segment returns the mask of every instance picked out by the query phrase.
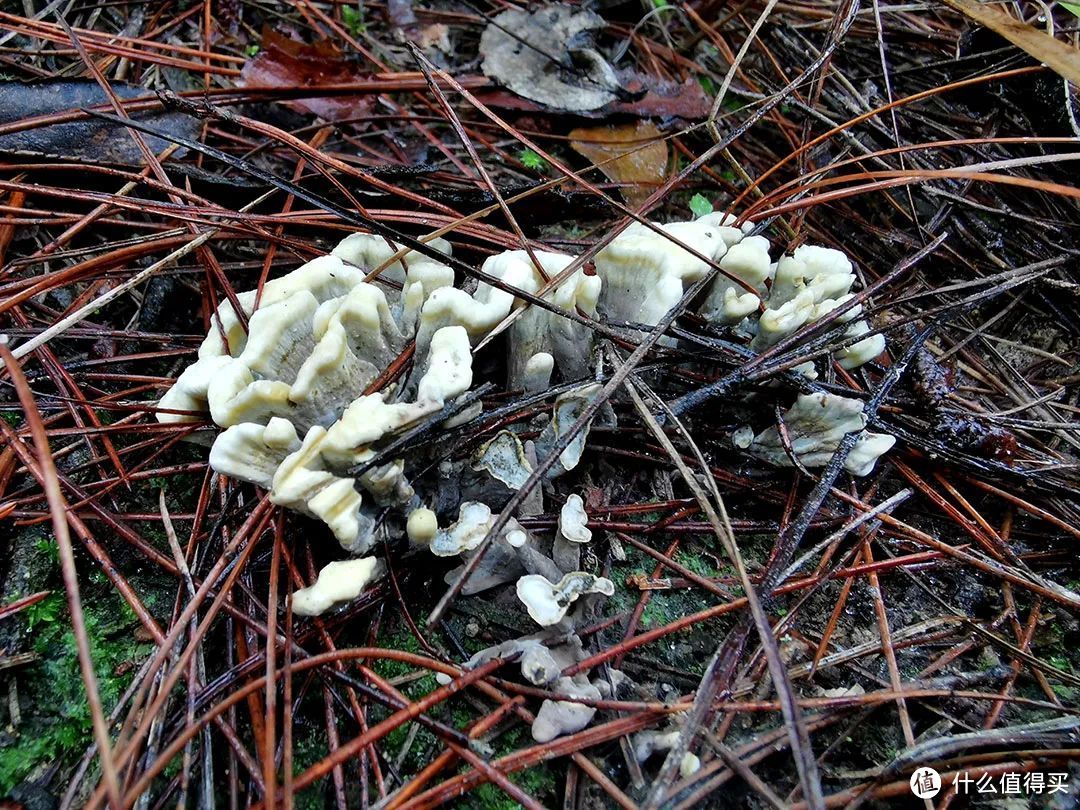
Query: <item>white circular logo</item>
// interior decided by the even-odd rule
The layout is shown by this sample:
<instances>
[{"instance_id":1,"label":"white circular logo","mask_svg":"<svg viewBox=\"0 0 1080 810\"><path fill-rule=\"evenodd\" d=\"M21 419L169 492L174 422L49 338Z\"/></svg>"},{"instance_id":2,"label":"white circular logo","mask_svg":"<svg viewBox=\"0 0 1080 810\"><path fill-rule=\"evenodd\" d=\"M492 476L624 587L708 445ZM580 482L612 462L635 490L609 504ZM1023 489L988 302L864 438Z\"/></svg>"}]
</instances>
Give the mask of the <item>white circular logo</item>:
<instances>
[{"instance_id":1,"label":"white circular logo","mask_svg":"<svg viewBox=\"0 0 1080 810\"><path fill-rule=\"evenodd\" d=\"M927 799L932 798L940 792L942 784L940 774L932 768L926 767L921 767L912 774L909 782L912 793L920 799Z\"/></svg>"}]
</instances>

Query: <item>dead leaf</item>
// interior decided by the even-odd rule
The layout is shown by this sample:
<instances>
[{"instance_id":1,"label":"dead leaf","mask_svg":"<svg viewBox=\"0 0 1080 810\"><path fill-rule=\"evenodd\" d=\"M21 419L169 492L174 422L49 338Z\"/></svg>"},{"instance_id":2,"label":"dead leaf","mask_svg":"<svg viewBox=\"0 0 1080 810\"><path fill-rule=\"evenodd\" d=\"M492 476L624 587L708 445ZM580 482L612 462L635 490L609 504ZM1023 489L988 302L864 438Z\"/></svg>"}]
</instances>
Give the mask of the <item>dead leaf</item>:
<instances>
[{"instance_id":1,"label":"dead leaf","mask_svg":"<svg viewBox=\"0 0 1080 810\"><path fill-rule=\"evenodd\" d=\"M697 82L691 78L681 84L637 73L631 70L622 70L617 72L624 89L633 99L628 101L615 101L595 110L577 110L575 114L587 118L604 118L613 113L645 118L655 117L676 118L692 121L703 119L711 110L711 102ZM502 109L541 112L550 112L549 108L523 97L501 89L488 90L478 89L473 92L476 98L487 106ZM634 98L635 93L645 92L638 98Z\"/></svg>"},{"instance_id":2,"label":"dead leaf","mask_svg":"<svg viewBox=\"0 0 1080 810\"><path fill-rule=\"evenodd\" d=\"M611 181L622 184L620 190L628 203L637 208L667 176L669 157L668 146L655 124L640 121L635 124L574 129L569 133L571 148L598 166Z\"/></svg>"},{"instance_id":3,"label":"dead leaf","mask_svg":"<svg viewBox=\"0 0 1080 810\"><path fill-rule=\"evenodd\" d=\"M530 13L519 9L508 9L493 18L482 34L479 51L483 59L483 72L520 96L556 109L571 111L593 110L616 100L621 94L621 87L613 68L593 46L591 34L607 24L594 12L552 3Z\"/></svg>"},{"instance_id":4,"label":"dead leaf","mask_svg":"<svg viewBox=\"0 0 1080 810\"><path fill-rule=\"evenodd\" d=\"M369 96L319 96L316 91L321 87L355 81L358 77L357 65L346 58L330 40L321 40L314 44L298 42L270 29L264 29L260 52L244 63L239 82L243 87L267 87L287 89L310 87L313 91L312 96L283 102L289 108L314 114L327 121L339 121L359 118L371 112L373 101Z\"/></svg>"},{"instance_id":5,"label":"dead leaf","mask_svg":"<svg viewBox=\"0 0 1080 810\"><path fill-rule=\"evenodd\" d=\"M977 23L989 29L1018 47L1065 79L1080 87L1080 50L1054 38L1028 24L1018 20L999 8L967 0L945 0L945 3Z\"/></svg>"},{"instance_id":6,"label":"dead leaf","mask_svg":"<svg viewBox=\"0 0 1080 810\"><path fill-rule=\"evenodd\" d=\"M620 82L625 91L633 96L635 100L616 102L607 108L607 112L618 112L648 117L675 117L687 120L701 120L711 111L711 98L707 96L699 83L692 77L681 83L657 78L631 70L619 71Z\"/></svg>"},{"instance_id":7,"label":"dead leaf","mask_svg":"<svg viewBox=\"0 0 1080 810\"><path fill-rule=\"evenodd\" d=\"M0 152L134 166L142 165L143 157L134 140L112 124L94 119L45 125L0 135ZM92 79L52 80L30 84L14 82L0 83L0 126L52 113L60 113L108 104L108 99L100 86ZM190 139L198 137L200 122L179 113L154 111L130 111L131 117L170 134ZM152 92L136 85L113 81L110 86L121 100L152 96ZM151 136L143 136L152 152L161 153L170 142Z\"/></svg>"}]
</instances>

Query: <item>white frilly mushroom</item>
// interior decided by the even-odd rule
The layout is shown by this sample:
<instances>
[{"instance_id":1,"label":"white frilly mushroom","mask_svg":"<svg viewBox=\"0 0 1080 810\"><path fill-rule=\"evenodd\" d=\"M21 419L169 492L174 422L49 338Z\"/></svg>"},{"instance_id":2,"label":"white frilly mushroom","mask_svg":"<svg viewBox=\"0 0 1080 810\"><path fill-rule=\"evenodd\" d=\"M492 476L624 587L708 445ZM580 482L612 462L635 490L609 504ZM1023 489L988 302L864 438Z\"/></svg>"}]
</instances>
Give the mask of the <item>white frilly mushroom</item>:
<instances>
[{"instance_id":1,"label":"white frilly mushroom","mask_svg":"<svg viewBox=\"0 0 1080 810\"><path fill-rule=\"evenodd\" d=\"M466 501L459 506L458 520L446 528L438 531L430 544L430 551L437 556L445 557L458 555L476 548L484 539L496 519L488 505L478 502Z\"/></svg>"},{"instance_id":2,"label":"white frilly mushroom","mask_svg":"<svg viewBox=\"0 0 1080 810\"><path fill-rule=\"evenodd\" d=\"M232 362L231 357L218 355L199 359L184 370L179 376L174 384L160 399L158 405L162 409L194 412L192 413L168 413L163 410L157 412L158 421L165 424L185 423L199 421L202 417L199 412L205 412L207 408L208 388L218 373Z\"/></svg>"},{"instance_id":3,"label":"white frilly mushroom","mask_svg":"<svg viewBox=\"0 0 1080 810\"><path fill-rule=\"evenodd\" d=\"M302 441L297 436L294 426L284 418L274 417L265 425L243 423L229 428L217 437L210 451L210 465L217 472L255 484L269 490L271 502L320 519L329 527L343 548L355 553L364 553L371 545L372 520L361 511L362 499L354 478L338 475L328 469L320 452L327 432L319 426L312 427ZM395 487L408 487L401 479L400 471L391 466L373 470L361 477L360 484L370 484L375 491L387 486L386 476L390 476ZM411 495L411 491L399 493L406 498Z\"/></svg>"},{"instance_id":4,"label":"white frilly mushroom","mask_svg":"<svg viewBox=\"0 0 1080 810\"><path fill-rule=\"evenodd\" d=\"M512 290L533 294L574 259L569 255L535 252L542 267L537 269L524 251L511 251L488 258L484 271L510 287L510 292L482 282L472 296L453 287L454 274L446 263L409 251L381 271L382 279L401 284L402 290L364 280L365 270L389 262L396 247L377 235L357 234L344 239L331 255L318 258L254 291L243 292L219 306L197 360L161 399L162 408L188 412L157 415L162 422L196 421L203 410L226 432L218 435L210 461L215 470L269 488L272 501L326 521L344 547L361 553L370 543L371 520L361 513L361 488L379 503L404 505L413 495L400 462L389 460L351 478L348 469L373 462L381 441L441 411L449 401L466 393L472 384L472 345L509 315L518 300ZM591 331L539 307L530 307L510 328L512 383L543 389L557 363L571 376L587 371ZM601 281L579 269L544 295L558 309L594 314ZM416 336L412 377L375 393L363 393ZM577 462L579 446L566 452L563 470ZM432 239L434 249L449 254L449 243Z\"/></svg>"},{"instance_id":5,"label":"white frilly mushroom","mask_svg":"<svg viewBox=\"0 0 1080 810\"><path fill-rule=\"evenodd\" d=\"M561 536L569 542L581 544L589 543L592 538L592 532L587 528L588 516L584 507L584 502L580 495L570 494L560 511L558 523L558 529Z\"/></svg>"},{"instance_id":6,"label":"white frilly mushroom","mask_svg":"<svg viewBox=\"0 0 1080 810\"><path fill-rule=\"evenodd\" d=\"M745 231L734 226L735 218L719 213L711 213L695 220L658 225L661 234L640 223L634 222L597 253L595 261L597 273L603 280L598 307L603 314L615 320L654 325L682 298L685 285L699 280L709 273L710 265L663 235L668 234L711 261L721 260L732 246L742 241Z\"/></svg>"},{"instance_id":7,"label":"white frilly mushroom","mask_svg":"<svg viewBox=\"0 0 1080 810\"><path fill-rule=\"evenodd\" d=\"M550 379L549 355L551 368L557 368L564 379L576 379L587 375L592 334L589 328L539 306L531 305L516 319L510 328L508 363L509 367L508 387L537 387L545 371ZM602 284L601 279L579 268L556 287L540 296L563 312L572 312L579 308L586 316L594 316ZM539 295L544 279L534 266L527 252L518 250L505 252L486 260L483 271L503 280L522 279L527 283L514 285L529 293ZM570 255L541 251L533 251L549 280L561 273L576 258Z\"/></svg>"},{"instance_id":8,"label":"white frilly mushroom","mask_svg":"<svg viewBox=\"0 0 1080 810\"><path fill-rule=\"evenodd\" d=\"M564 669L582 660L586 656L580 639L575 633L564 639L551 637L551 632L546 630L539 633L507 641L480 651L472 656L461 667L468 672L492 660L518 654L521 671L526 680L535 685L543 686L554 682ZM450 683L451 677L444 675L437 675L436 679L443 684Z\"/></svg>"},{"instance_id":9,"label":"white frilly mushroom","mask_svg":"<svg viewBox=\"0 0 1080 810\"><path fill-rule=\"evenodd\" d=\"M331 562L320 570L316 582L312 585L295 591L290 597L293 613L302 616L318 616L331 609L356 599L368 585L383 575L384 569L379 559L373 557Z\"/></svg>"},{"instance_id":10,"label":"white frilly mushroom","mask_svg":"<svg viewBox=\"0 0 1080 810\"><path fill-rule=\"evenodd\" d=\"M856 278L850 260L841 250L804 244L771 265L768 240L760 236L745 236L752 223L736 229L733 219L714 212L698 219L659 226L716 264L725 272L717 273L697 311L706 321L724 325L735 325L749 318L746 330L754 335L750 348L762 352L845 302ZM705 277L710 265L640 223L633 223L596 255L596 268L603 281L598 309L610 318L654 325L681 299L686 285ZM845 368L854 368L876 357L885 347L884 337L876 334L836 352L836 360ZM869 325L859 317L861 308L845 314L844 321L849 324L844 337L857 337L870 331ZM812 375L811 365L801 370ZM756 313L765 304L759 317Z\"/></svg>"},{"instance_id":11,"label":"white frilly mushroom","mask_svg":"<svg viewBox=\"0 0 1080 810\"><path fill-rule=\"evenodd\" d=\"M197 421L204 411L222 428L209 455L213 470L268 488L271 501L323 520L346 549L361 553L372 544L373 517L365 513L362 492L378 504L414 508L418 503L400 460L379 458L380 449L393 436L439 413L472 385L472 347L557 276L575 260L571 255L541 251L508 251L487 258L482 268L487 277L471 294L453 286L454 272L446 263L411 250L390 263L398 249L381 236L358 234L345 238L330 255L319 257L256 290L242 292L218 306L197 357L160 401L159 421L170 423ZM715 262L729 275L717 274L699 310L705 318L732 324L742 320L756 350L766 348L846 302L855 276L843 252L805 245L770 265L768 242L717 212L691 221L661 225L659 233L635 222L596 255L596 274L580 268L542 294L554 311L530 304L508 327L508 385L531 392L544 390L555 372L569 379L589 376L592 331L561 313L604 314L613 319L656 324L682 296L686 285L704 277ZM520 487L602 389L592 382L557 397L552 416L528 450L509 430L494 437L474 460L474 469L487 471L511 489ZM885 339L870 332L858 306L841 319L853 343L835 355L844 368L854 368L880 353ZM425 510L410 532L438 553L457 554L470 551L460 525L440 532ZM798 454L807 464L828 453L842 408L827 426L800 426ZM863 432L848 462L848 469L868 471L893 438ZM412 373L375 393L364 393L412 341L416 341ZM572 469L579 463L589 431L587 425L562 452L547 478ZM749 452L780 463L773 429L749 440ZM520 556L527 571L537 551L524 542ZM377 280L365 281L366 271L389 262ZM433 249L449 256L450 243L432 238ZM798 427L804 406L797 403L788 419ZM701 256L676 245L664 236L673 236Z\"/></svg>"},{"instance_id":12,"label":"white frilly mushroom","mask_svg":"<svg viewBox=\"0 0 1080 810\"><path fill-rule=\"evenodd\" d=\"M719 267L739 278L756 292L751 292L724 275L718 275L699 308L698 313L708 321L726 324L736 324L757 310L766 289L765 282L771 275L771 264L768 240L760 236L749 236L730 246L718 263Z\"/></svg>"},{"instance_id":13,"label":"white frilly mushroom","mask_svg":"<svg viewBox=\"0 0 1080 810\"><path fill-rule=\"evenodd\" d=\"M766 300L766 308L757 320L756 333L750 347L761 352L795 332L805 324L817 321L852 298L850 290L856 278L850 260L839 250L811 245L802 245L789 256L784 256L772 267L773 283ZM845 370L855 368L877 357L886 348L883 335L875 335L837 350L834 357ZM843 336L856 337L870 331L870 325L862 317L862 306L857 306L844 313L840 320L848 325ZM808 365L802 371L813 377L812 365Z\"/></svg>"},{"instance_id":14,"label":"white frilly mushroom","mask_svg":"<svg viewBox=\"0 0 1080 810\"><path fill-rule=\"evenodd\" d=\"M610 596L614 593L614 585L611 580L580 571L566 573L558 583L552 582L544 576L537 574L530 574L522 577L517 581L516 590L519 599L525 606L531 618L542 626L551 626L562 620L573 603L582 596L588 594L599 594Z\"/></svg>"},{"instance_id":15,"label":"white frilly mushroom","mask_svg":"<svg viewBox=\"0 0 1080 810\"><path fill-rule=\"evenodd\" d=\"M363 281L364 272L343 262L337 256L329 255L316 258L284 276L266 282L258 299L260 308L288 298L295 292L306 291L312 294L319 303L344 295ZM200 347L198 355L200 359L218 356L238 356L245 348L249 333L242 325L231 300L224 300L211 318L211 327ZM252 315L258 291L253 290L236 294L236 298L246 318Z\"/></svg>"},{"instance_id":16,"label":"white frilly mushroom","mask_svg":"<svg viewBox=\"0 0 1080 810\"><path fill-rule=\"evenodd\" d=\"M399 259L390 264L380 272L379 277L401 284L403 288L420 282L427 295L440 287L451 286L454 282L454 272L449 266L417 251L409 250ZM357 267L374 269L383 265L399 251L382 236L357 232L346 237L332 250L331 254ZM427 240L428 247L448 256L453 252L450 243L441 237Z\"/></svg>"},{"instance_id":17,"label":"white frilly mushroom","mask_svg":"<svg viewBox=\"0 0 1080 810\"><path fill-rule=\"evenodd\" d=\"M580 566L581 546L589 543L592 538L592 533L587 526L588 518L582 498L576 494L570 494L560 510L557 533L553 542L552 557L557 566L564 572L576 571Z\"/></svg>"},{"instance_id":18,"label":"white frilly mushroom","mask_svg":"<svg viewBox=\"0 0 1080 810\"><path fill-rule=\"evenodd\" d=\"M855 445L845 461L845 468L855 476L868 475L873 469L878 458L890 449L896 441L893 436L865 431L867 420L862 401L826 393L799 395L793 406L782 414L793 454L806 467L820 467L828 463L845 435L852 432L859 432ZM743 428L732 439L750 454L779 466L791 466L792 462L786 451L777 426L773 425L750 439Z\"/></svg>"},{"instance_id":19,"label":"white frilly mushroom","mask_svg":"<svg viewBox=\"0 0 1080 810\"><path fill-rule=\"evenodd\" d=\"M510 327L508 362L510 388L536 384L546 370L547 358L534 359L539 355L551 355L551 365L569 379L580 377L587 371L592 332L586 327L538 306L529 306ZM463 326L474 343L495 328L516 307L524 306L525 302L512 292L482 280L473 294L448 286L437 289L423 305L417 339L419 357L429 335L447 325ZM559 274L574 260L574 256L544 251L533 251L543 273L537 269L526 250L508 251L489 257L482 266L482 272L514 290L533 295L538 294L546 280ZM580 308L586 315L594 315L602 281L578 269L556 287L544 293L542 298L566 313Z\"/></svg>"},{"instance_id":20,"label":"white frilly mushroom","mask_svg":"<svg viewBox=\"0 0 1080 810\"><path fill-rule=\"evenodd\" d=\"M313 516L328 525L343 548L361 554L371 546L372 519L361 512L362 500L358 484L379 503L404 504L414 495L400 463L393 461L375 466L356 479L343 473L348 467L369 461L376 454L369 446L441 409L447 399L466 392L471 383L471 356L467 337L461 327L448 327L435 334L427 360L427 368L417 387L416 401L388 403L381 393L357 397L327 429L317 424L308 428L302 442L298 441L293 423L279 415L269 416L265 428L257 422L240 422L219 435L209 453L211 466L218 472L268 488L273 503Z\"/></svg>"}]
</instances>

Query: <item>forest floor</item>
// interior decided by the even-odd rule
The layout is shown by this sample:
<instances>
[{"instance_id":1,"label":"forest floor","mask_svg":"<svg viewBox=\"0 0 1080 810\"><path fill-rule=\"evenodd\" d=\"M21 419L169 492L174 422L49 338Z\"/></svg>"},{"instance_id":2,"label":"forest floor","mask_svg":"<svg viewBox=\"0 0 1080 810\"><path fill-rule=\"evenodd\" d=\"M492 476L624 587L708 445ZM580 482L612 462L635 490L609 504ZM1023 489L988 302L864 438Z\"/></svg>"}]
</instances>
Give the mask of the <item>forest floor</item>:
<instances>
[{"instance_id":1,"label":"forest floor","mask_svg":"<svg viewBox=\"0 0 1080 810\"><path fill-rule=\"evenodd\" d=\"M1080 5L1060 2L618 2L542 6L524 23L508 3L207 0L27 3L0 2L0 331L7 336L0 379L0 795L25 808L131 806L598 808L911 806L910 776L922 766L941 772L938 808L990 801L963 779L992 781L1000 807L1080 804L1080 240L1076 160L1080 155ZM193 359L218 304L294 269L357 231L444 235L469 274L494 252L527 246L591 257L634 219L675 222L727 211L771 239L774 258L805 243L841 249L853 260L868 326L886 336L887 350L857 370L839 367L821 341L749 353L745 334L706 322L684 299L662 339L645 329L598 333L606 417L592 426L579 467L542 487L540 510L521 519L530 532L551 538L567 495L583 495L593 538L580 564L616 587L576 613L586 670L612 684L587 727L539 744L529 733L534 714L560 688L527 683L511 660L468 673L456 668L473 655L534 630L511 585L468 596L447 588L453 562L410 547L392 517L380 531L387 575L346 606L315 619L293 616L287 596L342 553L323 524L272 505L257 487L214 474L206 462L212 422L158 423L154 405ZM898 441L867 476L850 476L838 455L816 467L771 466L732 443L740 425L768 428L806 385L790 368L816 356L820 389L867 402L871 428ZM504 345L497 339L475 352L474 377L491 385L467 430L411 443L406 461L433 481L507 427L530 437L553 402L504 386Z\"/></svg>"}]
</instances>

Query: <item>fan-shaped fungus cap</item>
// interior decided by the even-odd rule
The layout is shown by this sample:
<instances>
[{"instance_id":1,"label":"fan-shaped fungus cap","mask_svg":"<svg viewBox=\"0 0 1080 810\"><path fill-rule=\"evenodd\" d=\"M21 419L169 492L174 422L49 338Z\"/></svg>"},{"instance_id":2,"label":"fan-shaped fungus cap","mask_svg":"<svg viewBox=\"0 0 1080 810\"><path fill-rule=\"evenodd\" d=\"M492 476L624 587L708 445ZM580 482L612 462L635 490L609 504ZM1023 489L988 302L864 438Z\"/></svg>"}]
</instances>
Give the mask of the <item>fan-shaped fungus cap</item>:
<instances>
[{"instance_id":1,"label":"fan-shaped fungus cap","mask_svg":"<svg viewBox=\"0 0 1080 810\"><path fill-rule=\"evenodd\" d=\"M861 401L826 393L799 395L793 406L782 415L792 450L802 464L808 467L820 467L828 463L845 435L852 432L861 431L854 447L845 461L845 468L854 475L862 477L872 471L877 459L894 445L895 438L885 434L875 434L864 430L867 420ZM777 426L773 425L755 436L745 449L752 455L780 466L791 466L791 462ZM745 441L745 433L740 433L734 440Z\"/></svg>"},{"instance_id":2,"label":"fan-shaped fungus cap","mask_svg":"<svg viewBox=\"0 0 1080 810\"><path fill-rule=\"evenodd\" d=\"M496 518L485 503L466 501L460 505L458 519L446 529L439 530L430 545L431 552L438 556L453 556L476 548L483 540Z\"/></svg>"},{"instance_id":3,"label":"fan-shaped fungus cap","mask_svg":"<svg viewBox=\"0 0 1080 810\"><path fill-rule=\"evenodd\" d=\"M576 494L570 494L561 509L558 524L559 532L561 536L570 542L582 544L590 542L592 538L592 533L587 526L588 518L582 498Z\"/></svg>"},{"instance_id":4,"label":"fan-shaped fungus cap","mask_svg":"<svg viewBox=\"0 0 1080 810\"><path fill-rule=\"evenodd\" d=\"M320 570L316 582L312 585L298 590L290 596L293 612L298 615L307 616L316 616L357 598L369 584L382 576L383 567L379 558L366 558L331 562Z\"/></svg>"},{"instance_id":5,"label":"fan-shaped fungus cap","mask_svg":"<svg viewBox=\"0 0 1080 810\"><path fill-rule=\"evenodd\" d=\"M570 701L556 700L545 700L532 723L531 732L534 740L539 743L544 743L566 734L571 734L586 728L597 711L595 707ZM567 696L599 701L602 697L598 688L590 683L582 674L572 678L564 676L556 680L552 690Z\"/></svg>"},{"instance_id":6,"label":"fan-shaped fungus cap","mask_svg":"<svg viewBox=\"0 0 1080 810\"><path fill-rule=\"evenodd\" d=\"M567 573L557 584L538 574L532 574L521 577L517 583L516 589L518 597L525 606L531 618L542 626L554 625L563 619L571 605L582 595L595 593L611 596L614 592L614 584L609 579L578 571Z\"/></svg>"}]
</instances>

